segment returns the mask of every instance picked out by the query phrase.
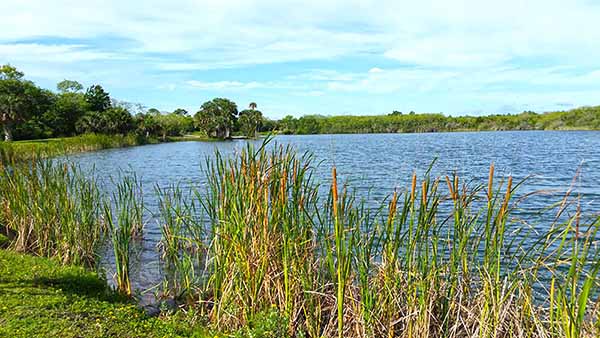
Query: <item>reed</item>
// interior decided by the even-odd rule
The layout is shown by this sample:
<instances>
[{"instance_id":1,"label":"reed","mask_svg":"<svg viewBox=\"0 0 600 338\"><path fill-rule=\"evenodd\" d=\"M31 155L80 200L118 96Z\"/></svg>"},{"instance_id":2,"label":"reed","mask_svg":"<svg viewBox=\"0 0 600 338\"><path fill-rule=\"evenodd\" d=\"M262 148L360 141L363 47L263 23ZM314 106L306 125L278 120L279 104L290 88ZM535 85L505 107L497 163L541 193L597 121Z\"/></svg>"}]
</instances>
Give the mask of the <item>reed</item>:
<instances>
[{"instance_id":1,"label":"reed","mask_svg":"<svg viewBox=\"0 0 600 338\"><path fill-rule=\"evenodd\" d=\"M143 230L143 216L144 204L143 199L142 186L136 175L123 176L120 181L116 182L116 189L112 196L112 200L105 200L103 207L104 213L104 218L111 231L111 237L115 261L115 275L117 290L124 295L128 296L132 296L132 290L129 271L130 271L131 242L137 238L141 238Z\"/></svg>"},{"instance_id":2,"label":"reed","mask_svg":"<svg viewBox=\"0 0 600 338\"><path fill-rule=\"evenodd\" d=\"M0 168L0 227L11 239L11 248L21 252L28 252L47 257L57 257L65 264L80 264L92 267L96 260L96 250L106 233L106 229L100 218L101 202L101 195L92 174L83 173L79 168L73 165L55 163L48 160L38 160Z\"/></svg>"},{"instance_id":3,"label":"reed","mask_svg":"<svg viewBox=\"0 0 600 338\"><path fill-rule=\"evenodd\" d=\"M513 198L515 191L522 182L514 183L511 177L496 179L492 165L486 184L474 185L462 182L458 176L438 178L426 173L421 179L415 174L407 191L394 191L385 202L374 208L355 196L347 185L340 185L336 168L332 170L331 185L323 192L313 178L314 165L310 154L298 154L290 147L265 145L256 149L249 145L232 158L225 158L219 153L205 166L208 184L205 190L197 190L184 199L202 207L192 209L164 200L170 212L163 212L165 252L172 262L192 256L194 268L173 266L195 282L185 291L194 293L192 307L207 315L209 322L219 329L236 331L275 309L284 320L286 335L316 337L564 337L591 337L598 334L599 302L598 219L575 216L557 221L549 228L532 230L515 220L511 213L519 205Z\"/></svg>"},{"instance_id":4,"label":"reed","mask_svg":"<svg viewBox=\"0 0 600 338\"><path fill-rule=\"evenodd\" d=\"M80 136L40 140L27 141L5 142L0 142L0 164L5 165L9 165L14 163L35 160L41 158L46 158L73 153L120 147L132 146L158 142L157 140L145 138L134 134L120 135L85 134Z\"/></svg>"},{"instance_id":5,"label":"reed","mask_svg":"<svg viewBox=\"0 0 600 338\"><path fill-rule=\"evenodd\" d=\"M196 293L200 291L197 270L203 263L205 248L203 241L205 237L205 232L200 220L195 217L198 213L198 204L185 202L191 193L191 191L184 192L178 184L164 189L157 186L155 191L159 201L159 221L161 225L162 238L159 245L166 278L163 290L164 296L171 297L184 302L192 302Z\"/></svg>"}]
</instances>

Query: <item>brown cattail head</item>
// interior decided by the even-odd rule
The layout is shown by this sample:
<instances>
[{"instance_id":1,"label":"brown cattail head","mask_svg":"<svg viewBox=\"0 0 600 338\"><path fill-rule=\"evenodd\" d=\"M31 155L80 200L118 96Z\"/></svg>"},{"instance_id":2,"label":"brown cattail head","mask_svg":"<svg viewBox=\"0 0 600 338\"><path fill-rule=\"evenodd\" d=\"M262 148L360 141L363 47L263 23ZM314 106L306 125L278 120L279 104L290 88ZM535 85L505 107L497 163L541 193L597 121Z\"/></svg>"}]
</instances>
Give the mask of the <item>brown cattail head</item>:
<instances>
[{"instance_id":1,"label":"brown cattail head","mask_svg":"<svg viewBox=\"0 0 600 338\"><path fill-rule=\"evenodd\" d=\"M417 179L416 172L414 172L412 177L411 190L411 202L414 202L415 198L416 187L416 183Z\"/></svg>"},{"instance_id":2,"label":"brown cattail head","mask_svg":"<svg viewBox=\"0 0 600 338\"><path fill-rule=\"evenodd\" d=\"M509 176L508 180L506 193L505 198L505 199L508 203L508 200L510 197L511 196L512 184L513 179L512 176Z\"/></svg>"},{"instance_id":3,"label":"brown cattail head","mask_svg":"<svg viewBox=\"0 0 600 338\"><path fill-rule=\"evenodd\" d=\"M501 217L504 217L507 211L509 201L511 196L512 182L512 176L509 176L508 180L507 187L504 200L501 209L500 213Z\"/></svg>"},{"instance_id":4,"label":"brown cattail head","mask_svg":"<svg viewBox=\"0 0 600 338\"><path fill-rule=\"evenodd\" d=\"M422 183L422 205L426 205L427 199L427 182L425 179Z\"/></svg>"},{"instance_id":5,"label":"brown cattail head","mask_svg":"<svg viewBox=\"0 0 600 338\"><path fill-rule=\"evenodd\" d=\"M445 178L449 191L451 199L454 200L455 200L455 192L451 182L448 176L446 174Z\"/></svg>"},{"instance_id":6,"label":"brown cattail head","mask_svg":"<svg viewBox=\"0 0 600 338\"><path fill-rule=\"evenodd\" d=\"M333 207L333 211L334 217L338 218L337 217L337 210L338 198L337 179L337 175L336 168L335 165L332 169L332 189Z\"/></svg>"},{"instance_id":7,"label":"brown cattail head","mask_svg":"<svg viewBox=\"0 0 600 338\"><path fill-rule=\"evenodd\" d=\"M455 174L454 179L454 191L456 196L454 196L458 199L459 180L458 175Z\"/></svg>"},{"instance_id":8,"label":"brown cattail head","mask_svg":"<svg viewBox=\"0 0 600 338\"><path fill-rule=\"evenodd\" d=\"M398 195L396 191L394 191L391 202L390 201L389 211L388 222L390 223L392 222L396 212L397 203Z\"/></svg>"},{"instance_id":9,"label":"brown cattail head","mask_svg":"<svg viewBox=\"0 0 600 338\"><path fill-rule=\"evenodd\" d=\"M280 185L280 203L283 205L287 196L287 171L288 170L284 169L282 175Z\"/></svg>"},{"instance_id":10,"label":"brown cattail head","mask_svg":"<svg viewBox=\"0 0 600 338\"><path fill-rule=\"evenodd\" d=\"M491 201L493 196L493 185L494 167L494 163L492 162L491 166L490 164L488 183L488 192L487 190L488 196L488 201Z\"/></svg>"}]
</instances>

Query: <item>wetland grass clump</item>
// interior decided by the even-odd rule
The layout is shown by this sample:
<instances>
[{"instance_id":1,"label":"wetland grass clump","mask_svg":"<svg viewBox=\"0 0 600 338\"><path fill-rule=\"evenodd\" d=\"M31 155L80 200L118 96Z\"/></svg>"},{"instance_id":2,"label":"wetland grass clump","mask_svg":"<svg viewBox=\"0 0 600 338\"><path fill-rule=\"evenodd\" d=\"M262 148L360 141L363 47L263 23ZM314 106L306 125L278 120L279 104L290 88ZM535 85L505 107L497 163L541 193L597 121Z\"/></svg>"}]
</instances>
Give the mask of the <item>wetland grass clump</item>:
<instances>
[{"instance_id":1,"label":"wetland grass clump","mask_svg":"<svg viewBox=\"0 0 600 338\"><path fill-rule=\"evenodd\" d=\"M40 256L57 258L64 265L82 265L91 269L95 268L100 248L110 239L113 245L116 271L117 289L124 294L131 295L132 291L129 279L129 258L131 241L141 238L143 230L143 216L144 208L141 185L136 176L125 176L114 182L115 190L111 199L101 192L93 174L84 172L76 166L68 163L39 158L34 160L15 163L0 168L0 233L9 238L6 245L10 249Z\"/></svg>"},{"instance_id":2,"label":"wetland grass clump","mask_svg":"<svg viewBox=\"0 0 600 338\"><path fill-rule=\"evenodd\" d=\"M217 154L213 161L207 161L207 189L193 193L190 202L202 206L197 210L183 207L180 202L163 199L163 252L173 264L185 257L191 263L178 269L193 283L187 286L188 304L207 316L210 323L221 330L236 331L275 311L283 322L282 332L289 336L305 337L594 337L599 335L599 263L598 231L600 223L597 218L583 218L579 212L572 217L558 217L548 229L532 229L516 221L510 212L519 206L512 196L517 186L510 177L497 182L492 165L487 183L474 186L461 181L458 176L437 178L427 174L420 178L413 174L411 186L404 191L395 191L381 206L374 208L354 196L349 187L340 184L334 167L331 183L322 188L313 179L313 161L309 154L298 155L291 148L278 146L267 149L264 145L257 149L249 146L230 159Z\"/></svg>"},{"instance_id":3,"label":"wetland grass clump","mask_svg":"<svg viewBox=\"0 0 600 338\"><path fill-rule=\"evenodd\" d=\"M195 217L198 215L197 206L194 202L188 203L180 186L176 185L163 189L157 186L155 191L159 201L159 219L161 223L162 240L159 244L165 275L163 290L163 296L174 298L179 301L188 302L195 302L196 292L202 292L199 288L199 275L196 270L202 265L202 260L206 249L203 242L205 232L200 220Z\"/></svg>"},{"instance_id":4,"label":"wetland grass clump","mask_svg":"<svg viewBox=\"0 0 600 338\"><path fill-rule=\"evenodd\" d=\"M35 160L41 158L48 158L61 155L112 148L132 146L150 143L158 143L156 139L142 137L134 134L118 135L90 134L85 134L77 136L71 137L26 141L0 142L0 165L9 165L14 163Z\"/></svg>"},{"instance_id":5,"label":"wetland grass clump","mask_svg":"<svg viewBox=\"0 0 600 338\"><path fill-rule=\"evenodd\" d=\"M55 163L49 160L36 160L0 167L0 227L11 240L10 247L16 251L27 252L46 257L58 257L63 264L77 264L92 267L96 259L96 248L106 233L106 229L100 217L101 207L101 194L92 176L88 177L75 165Z\"/></svg>"},{"instance_id":6,"label":"wetland grass clump","mask_svg":"<svg viewBox=\"0 0 600 338\"><path fill-rule=\"evenodd\" d=\"M116 189L111 200L104 201L104 218L109 226L110 230L115 262L115 277L117 290L124 295L128 296L132 296L132 290L130 278L130 264L131 244L133 240L141 238L143 233L143 218L144 206L142 189L142 185L135 175L130 176L124 176L120 181L116 182Z\"/></svg>"}]
</instances>

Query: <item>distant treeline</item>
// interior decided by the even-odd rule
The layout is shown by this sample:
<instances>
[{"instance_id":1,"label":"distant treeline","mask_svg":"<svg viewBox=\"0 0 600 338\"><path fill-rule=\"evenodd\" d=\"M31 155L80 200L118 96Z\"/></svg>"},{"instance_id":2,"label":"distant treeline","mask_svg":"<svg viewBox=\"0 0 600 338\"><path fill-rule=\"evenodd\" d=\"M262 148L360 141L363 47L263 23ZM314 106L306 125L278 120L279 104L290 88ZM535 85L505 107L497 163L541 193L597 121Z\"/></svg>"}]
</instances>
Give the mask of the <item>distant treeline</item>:
<instances>
[{"instance_id":1,"label":"distant treeline","mask_svg":"<svg viewBox=\"0 0 600 338\"><path fill-rule=\"evenodd\" d=\"M171 112L162 112L153 108L148 109L142 105L115 100L97 83L85 89L78 81L64 80L57 84L56 92L41 88L31 81L25 79L23 73L8 64L0 67L0 124L5 140L51 138L93 133L111 135L129 135L164 139L170 136L180 136L197 131L214 138L228 138L234 135L257 136L257 132L273 132L287 134L379 133L403 133L456 131L600 129L600 107L585 107L564 111L539 114L529 111L514 115L465 116L455 117L438 114L420 114L395 111L387 115L357 116L334 116L308 115L298 118L287 116L280 120L265 119L253 101L246 110L239 111L235 102L225 98L215 98L202 104L193 116L183 109L177 109Z\"/></svg>"},{"instance_id":2,"label":"distant treeline","mask_svg":"<svg viewBox=\"0 0 600 338\"><path fill-rule=\"evenodd\" d=\"M530 111L517 114L478 116L466 116L454 117L441 114L417 114L413 112L406 114L396 111L387 115L357 116L334 116L308 115L298 118L287 116L277 122L277 129L286 134L327 134L350 133L413 133L424 132L506 130L566 130L575 129L596 130L600 129L600 106L593 107L583 107L567 111L552 112L540 114Z\"/></svg>"},{"instance_id":3,"label":"distant treeline","mask_svg":"<svg viewBox=\"0 0 600 338\"><path fill-rule=\"evenodd\" d=\"M154 108L147 109L144 105L115 100L98 84L91 85L86 90L78 81L64 80L57 84L56 92L45 89L24 78L24 74L9 64L0 66L0 125L5 141L62 137L84 134L130 135L148 138L155 137L181 136L194 131L202 131L209 137L227 138L236 133L254 137L263 126L262 113L256 109L256 103L249 103L249 109L238 111L237 105L228 99L216 98L201 105L200 110L191 117L185 109L177 109L171 112L162 112Z\"/></svg>"}]
</instances>

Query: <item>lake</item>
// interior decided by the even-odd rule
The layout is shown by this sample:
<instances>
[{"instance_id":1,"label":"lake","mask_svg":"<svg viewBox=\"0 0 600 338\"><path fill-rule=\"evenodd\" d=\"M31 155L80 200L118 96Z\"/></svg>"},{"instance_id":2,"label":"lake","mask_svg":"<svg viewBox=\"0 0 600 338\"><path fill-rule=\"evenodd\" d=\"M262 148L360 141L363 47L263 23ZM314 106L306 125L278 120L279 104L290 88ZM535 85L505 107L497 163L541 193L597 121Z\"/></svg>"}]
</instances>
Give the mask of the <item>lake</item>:
<instances>
[{"instance_id":1,"label":"lake","mask_svg":"<svg viewBox=\"0 0 600 338\"><path fill-rule=\"evenodd\" d=\"M324 184L330 181L331 166L336 165L340 180L356 190L357 196L365 198L374 206L395 190L401 191L410 185L412 173L424 174L433 162L432 175L450 175L455 172L464 180L471 181L473 185L486 183L490 164L494 162L496 169L496 182L511 174L516 182L531 177L517 192L518 197L538 191L521 203L517 214L530 214L559 200L569 188L578 170L580 174L574 184L574 191L580 194L582 209L588 213L597 213L600 209L600 132L584 131L517 131L509 132L426 133L420 134L371 134L278 136L270 143L289 144L300 152L312 152L318 165L315 169L316 179ZM176 183L186 186L202 186L204 182L203 166L216 149L225 154L232 154L246 146L247 140L219 142L183 142L114 149L71 155L70 159L85 169L93 169L108 193L111 189L110 177L134 170L142 182L149 215L158 208L154 192L155 185L164 188ZM161 237L158 222L149 216L144 238L132 267L132 283L140 290L151 288L161 282L161 271L156 246ZM528 217L534 227L544 227L551 222L551 218ZM259 145L262 141L250 141Z\"/></svg>"}]
</instances>

